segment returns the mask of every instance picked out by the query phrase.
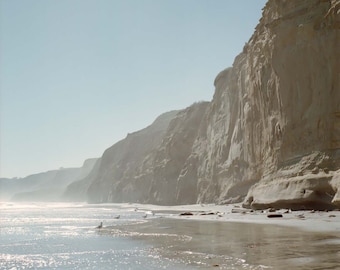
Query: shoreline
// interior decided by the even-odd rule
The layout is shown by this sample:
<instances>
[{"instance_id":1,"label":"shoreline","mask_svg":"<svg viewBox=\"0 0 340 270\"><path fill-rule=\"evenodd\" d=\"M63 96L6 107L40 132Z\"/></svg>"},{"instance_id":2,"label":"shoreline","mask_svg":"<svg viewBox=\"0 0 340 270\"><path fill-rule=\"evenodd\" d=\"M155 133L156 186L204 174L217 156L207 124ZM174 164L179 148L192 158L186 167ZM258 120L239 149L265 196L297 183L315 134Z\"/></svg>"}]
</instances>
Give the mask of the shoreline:
<instances>
[{"instance_id":1,"label":"shoreline","mask_svg":"<svg viewBox=\"0 0 340 270\"><path fill-rule=\"evenodd\" d=\"M206 204L196 205L165 206L137 204L115 204L115 206L128 211L136 211L144 217L145 223L121 227L124 232L132 233L132 237L145 240L159 247L167 247L161 251L165 258L179 258L187 265L196 266L217 267L223 269L326 269L335 267L339 263L334 261L340 245L340 211L323 212L319 211L288 211L284 209L276 211L254 211L242 208L241 204L223 205ZM268 218L267 214L282 214L281 218Z\"/></svg>"},{"instance_id":2,"label":"shoreline","mask_svg":"<svg viewBox=\"0 0 340 270\"><path fill-rule=\"evenodd\" d=\"M99 207L103 207L107 206L129 211L136 211L141 213L145 220L157 218L165 218L183 220L203 221L226 222L230 222L254 224L273 225L277 225L287 227L291 227L310 232L321 233L326 232L340 233L340 210L323 211L305 210L291 211L287 209L283 209L274 211L269 209L265 210L254 210L242 208L242 204L238 203L226 205L206 204L181 205L167 206L149 204L129 203L116 203L88 204L84 202L54 202L43 206L46 207L61 207L70 204L75 204L79 207L86 206ZM0 202L0 206L4 209L8 207L32 207L32 205L39 208L41 202L28 202L24 203L10 202ZM282 215L282 217L267 218L269 214Z\"/></svg>"},{"instance_id":3,"label":"shoreline","mask_svg":"<svg viewBox=\"0 0 340 270\"><path fill-rule=\"evenodd\" d=\"M27 253L26 244L43 247L50 242L51 258L62 251L65 255L64 245L59 246L67 240L71 245L76 244L75 255L70 256L70 261L79 263L79 248L83 253L83 244L87 244L90 251L84 253L86 260L93 251L93 240L97 246L99 262L105 257L112 266L112 259L118 262L142 262L143 268L148 268L151 257L157 268L158 264L167 266L171 269L211 269L216 266L220 269L323 269L337 268L340 243L339 220L340 211L310 213L303 211L284 213L282 218L273 219L267 218L267 212L244 210L240 204L224 205L203 204L197 205L164 206L122 203L118 204L54 203L13 204L7 203L3 206L6 231L7 242L11 244L13 231L18 237L20 252L13 252L13 256L27 256L35 266L36 254ZM36 238L36 232L43 236L32 242L30 236L27 241L26 231ZM314 230L299 230L306 224L313 226ZM103 227L96 229L93 224L98 225L98 221L104 221ZM301 212L305 214L304 220L296 216ZM64 267L64 258L56 262ZM135 269L141 269L139 263ZM329 215L336 216L331 219ZM179 215L185 213L190 215ZM45 250L40 251L45 254Z\"/></svg>"},{"instance_id":4,"label":"shoreline","mask_svg":"<svg viewBox=\"0 0 340 270\"><path fill-rule=\"evenodd\" d=\"M185 220L207 221L228 222L248 223L252 224L275 225L290 227L294 227L301 230L312 232L340 232L340 210L326 211L315 211L307 210L291 211L287 209L283 209L274 211L269 209L265 210L254 210L242 208L241 203L237 204L224 205L206 204L185 205L171 206L161 206L157 205L132 203L130 204L118 204L121 208L130 209L135 209L135 211L143 211L150 217L158 217ZM282 217L277 217L269 218L268 215L274 215L282 215Z\"/></svg>"}]
</instances>

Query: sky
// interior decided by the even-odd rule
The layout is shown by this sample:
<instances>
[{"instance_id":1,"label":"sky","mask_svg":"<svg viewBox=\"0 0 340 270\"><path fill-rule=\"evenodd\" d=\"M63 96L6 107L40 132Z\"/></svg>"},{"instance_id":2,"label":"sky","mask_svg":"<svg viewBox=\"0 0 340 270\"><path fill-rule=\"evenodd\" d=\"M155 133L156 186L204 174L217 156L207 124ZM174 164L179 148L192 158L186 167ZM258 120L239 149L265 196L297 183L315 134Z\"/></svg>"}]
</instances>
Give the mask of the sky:
<instances>
[{"instance_id":1,"label":"sky","mask_svg":"<svg viewBox=\"0 0 340 270\"><path fill-rule=\"evenodd\" d=\"M266 0L47 0L0 0L0 177L24 177L28 175L64 167L81 167L85 159L102 156L103 151L130 133L150 125L158 115L171 110L183 109L198 101L211 100L214 93L213 81L218 73L231 65L251 36L261 16Z\"/></svg>"}]
</instances>

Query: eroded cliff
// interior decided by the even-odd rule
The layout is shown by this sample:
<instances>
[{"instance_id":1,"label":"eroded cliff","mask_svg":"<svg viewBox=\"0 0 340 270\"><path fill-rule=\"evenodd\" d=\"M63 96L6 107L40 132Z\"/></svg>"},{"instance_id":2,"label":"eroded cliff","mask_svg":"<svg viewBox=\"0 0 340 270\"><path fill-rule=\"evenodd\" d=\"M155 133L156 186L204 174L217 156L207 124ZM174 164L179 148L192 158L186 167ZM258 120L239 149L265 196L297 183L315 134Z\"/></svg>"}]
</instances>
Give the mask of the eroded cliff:
<instances>
[{"instance_id":1,"label":"eroded cliff","mask_svg":"<svg viewBox=\"0 0 340 270\"><path fill-rule=\"evenodd\" d=\"M339 74L340 70L339 45L339 1L300 0L294 1L270 0L264 9L262 18L253 36L236 59L232 68L224 71L215 79L216 92L212 103L205 140L197 144L197 148L206 153L201 159L201 168L198 172L199 201L229 201L241 199L247 193L245 205L256 208L277 207L304 208L315 208L316 204L322 208L333 207L332 200L337 188L333 180L339 167L339 154L340 140L339 123L340 95ZM214 142L207 145L204 141Z\"/></svg>"}]
</instances>

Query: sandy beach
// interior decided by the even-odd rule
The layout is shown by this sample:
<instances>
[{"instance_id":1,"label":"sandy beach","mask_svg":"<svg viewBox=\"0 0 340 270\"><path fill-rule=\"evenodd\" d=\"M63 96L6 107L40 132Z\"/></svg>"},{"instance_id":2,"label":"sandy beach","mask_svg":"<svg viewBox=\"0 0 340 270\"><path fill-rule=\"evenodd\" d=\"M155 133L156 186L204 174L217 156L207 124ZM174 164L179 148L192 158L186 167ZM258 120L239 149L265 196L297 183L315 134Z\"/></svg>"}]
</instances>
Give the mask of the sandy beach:
<instances>
[{"instance_id":1,"label":"sandy beach","mask_svg":"<svg viewBox=\"0 0 340 270\"><path fill-rule=\"evenodd\" d=\"M124 204L120 206L127 209L131 208L137 211L144 211L149 218L154 217L163 217L175 219L181 219L207 221L234 222L265 224L270 224L293 227L304 230L314 232L340 232L340 210L328 211L292 211L288 209L283 209L274 211L270 209L264 210L254 210L242 208L241 204L220 205L210 204L181 205L177 206L163 206L143 204ZM282 215L282 217L267 217L270 215L275 215L273 214Z\"/></svg>"}]
</instances>

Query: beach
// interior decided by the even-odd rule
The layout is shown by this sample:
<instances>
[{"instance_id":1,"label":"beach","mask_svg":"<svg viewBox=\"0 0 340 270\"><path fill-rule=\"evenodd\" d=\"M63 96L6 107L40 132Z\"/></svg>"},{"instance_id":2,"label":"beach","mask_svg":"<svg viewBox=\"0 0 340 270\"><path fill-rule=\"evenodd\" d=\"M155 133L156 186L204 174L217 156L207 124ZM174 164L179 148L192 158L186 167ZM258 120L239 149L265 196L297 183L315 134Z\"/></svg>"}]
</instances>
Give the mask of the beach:
<instances>
[{"instance_id":1,"label":"beach","mask_svg":"<svg viewBox=\"0 0 340 270\"><path fill-rule=\"evenodd\" d=\"M147 213L144 217L147 222L138 225L126 226L120 228L126 232L134 232L131 237L148 241L152 238L153 244L163 245L165 241L164 234L182 235L185 239L169 241L167 249L163 250L163 256L171 258L175 257L195 267L217 267L221 269L337 269L340 264L340 211L292 211L285 209L275 211L271 209L259 211L253 211L249 209L243 209L240 204L226 205L195 205L165 206L130 204L124 204L119 207ZM271 215L283 217L267 217Z\"/></svg>"},{"instance_id":2,"label":"beach","mask_svg":"<svg viewBox=\"0 0 340 270\"><path fill-rule=\"evenodd\" d=\"M312 232L340 232L340 210L328 211L316 211L312 210L300 211L292 211L288 209L272 210L273 209L261 210L254 210L242 208L242 204L238 204L221 205L209 204L181 205L175 206L163 206L143 204L122 204L121 207L128 209L135 209L174 219L182 219L204 221L232 222L258 224L286 226ZM283 217L271 218L267 217L272 214L281 214Z\"/></svg>"},{"instance_id":3,"label":"beach","mask_svg":"<svg viewBox=\"0 0 340 270\"><path fill-rule=\"evenodd\" d=\"M242 208L240 204L228 205L198 205L164 206L137 204L102 204L92 205L86 204L58 203L44 204L39 203L26 205L16 204L3 204L0 210L2 218L0 226L1 235L0 254L0 269L132 269L253 269L337 269L340 262L340 234L339 211L326 212L296 211L278 210L252 211ZM267 214L278 214L282 213L282 218L268 218ZM103 227L96 228L102 221Z\"/></svg>"}]
</instances>

